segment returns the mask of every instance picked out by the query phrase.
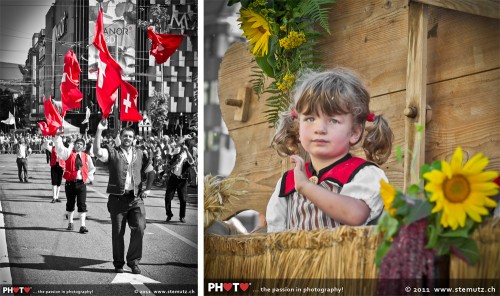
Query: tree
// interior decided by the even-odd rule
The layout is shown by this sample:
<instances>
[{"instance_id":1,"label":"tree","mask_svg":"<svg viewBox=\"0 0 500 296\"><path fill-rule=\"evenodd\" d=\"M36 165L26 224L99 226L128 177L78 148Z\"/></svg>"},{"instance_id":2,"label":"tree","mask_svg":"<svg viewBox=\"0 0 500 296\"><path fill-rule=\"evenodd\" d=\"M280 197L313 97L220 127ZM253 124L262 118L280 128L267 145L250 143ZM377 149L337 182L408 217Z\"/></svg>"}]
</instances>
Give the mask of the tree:
<instances>
[{"instance_id":1,"label":"tree","mask_svg":"<svg viewBox=\"0 0 500 296\"><path fill-rule=\"evenodd\" d=\"M168 114L169 110L168 109L169 95L154 91L153 101L150 106L149 116L153 128L153 132L160 136L163 136L163 129L167 126L168 120Z\"/></svg>"}]
</instances>

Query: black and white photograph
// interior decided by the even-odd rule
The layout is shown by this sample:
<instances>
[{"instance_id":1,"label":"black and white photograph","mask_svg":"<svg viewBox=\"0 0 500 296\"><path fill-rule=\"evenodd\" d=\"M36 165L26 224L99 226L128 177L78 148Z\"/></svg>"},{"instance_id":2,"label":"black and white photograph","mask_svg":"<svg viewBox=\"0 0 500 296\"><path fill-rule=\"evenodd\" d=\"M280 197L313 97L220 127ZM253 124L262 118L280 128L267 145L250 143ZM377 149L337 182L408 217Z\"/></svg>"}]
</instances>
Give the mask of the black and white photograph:
<instances>
[{"instance_id":1,"label":"black and white photograph","mask_svg":"<svg viewBox=\"0 0 500 296\"><path fill-rule=\"evenodd\" d=\"M0 294L59 295L198 295L198 207L198 2L194 0L0 0L0 290Z\"/></svg>"}]
</instances>

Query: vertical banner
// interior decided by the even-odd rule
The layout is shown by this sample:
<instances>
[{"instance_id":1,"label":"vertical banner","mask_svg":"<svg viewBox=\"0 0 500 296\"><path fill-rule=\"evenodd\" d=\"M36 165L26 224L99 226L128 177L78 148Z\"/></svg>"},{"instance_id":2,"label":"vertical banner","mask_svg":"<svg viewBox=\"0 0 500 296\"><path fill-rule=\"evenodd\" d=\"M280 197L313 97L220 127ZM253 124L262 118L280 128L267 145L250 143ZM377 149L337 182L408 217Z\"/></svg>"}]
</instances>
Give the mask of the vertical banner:
<instances>
[{"instance_id":1,"label":"vertical banner","mask_svg":"<svg viewBox=\"0 0 500 296\"><path fill-rule=\"evenodd\" d=\"M112 56L122 68L122 76L123 80L132 80L135 73L135 50L137 7L136 0L104 0L101 4L103 11L104 34L109 51ZM97 80L97 71L99 58L97 49L93 46L89 46L89 70L88 77L93 80ZM99 11L99 3L95 0L89 0L89 28L94 28ZM94 40L94 29L89 30L89 40Z\"/></svg>"}]
</instances>

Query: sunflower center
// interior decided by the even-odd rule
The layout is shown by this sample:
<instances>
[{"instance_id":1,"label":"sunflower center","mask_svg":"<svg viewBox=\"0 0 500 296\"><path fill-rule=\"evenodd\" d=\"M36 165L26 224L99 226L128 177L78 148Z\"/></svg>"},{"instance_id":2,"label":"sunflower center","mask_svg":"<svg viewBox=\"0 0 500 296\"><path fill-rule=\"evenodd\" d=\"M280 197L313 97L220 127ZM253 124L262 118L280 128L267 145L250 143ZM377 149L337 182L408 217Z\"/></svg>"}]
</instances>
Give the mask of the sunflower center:
<instances>
[{"instance_id":1,"label":"sunflower center","mask_svg":"<svg viewBox=\"0 0 500 296\"><path fill-rule=\"evenodd\" d=\"M464 176L460 175L455 175L450 179L446 180L444 183L444 192L445 198L449 201L453 203L459 203L465 200L468 196L470 192L470 185L468 181Z\"/></svg>"}]
</instances>

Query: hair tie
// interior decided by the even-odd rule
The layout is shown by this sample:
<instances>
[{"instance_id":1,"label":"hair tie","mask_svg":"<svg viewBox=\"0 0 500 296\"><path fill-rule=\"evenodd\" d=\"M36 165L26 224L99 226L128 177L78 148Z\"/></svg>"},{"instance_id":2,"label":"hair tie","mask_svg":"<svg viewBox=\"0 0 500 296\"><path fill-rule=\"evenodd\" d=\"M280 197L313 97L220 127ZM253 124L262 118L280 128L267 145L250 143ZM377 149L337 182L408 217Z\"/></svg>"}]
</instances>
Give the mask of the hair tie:
<instances>
[{"instance_id":1,"label":"hair tie","mask_svg":"<svg viewBox=\"0 0 500 296\"><path fill-rule=\"evenodd\" d=\"M368 123L369 122L373 122L375 117L375 113L372 112L372 114L371 112L367 118Z\"/></svg>"},{"instance_id":2,"label":"hair tie","mask_svg":"<svg viewBox=\"0 0 500 296\"><path fill-rule=\"evenodd\" d=\"M291 115L293 119L297 119L298 117L298 116L295 109L292 109L291 111Z\"/></svg>"}]
</instances>

